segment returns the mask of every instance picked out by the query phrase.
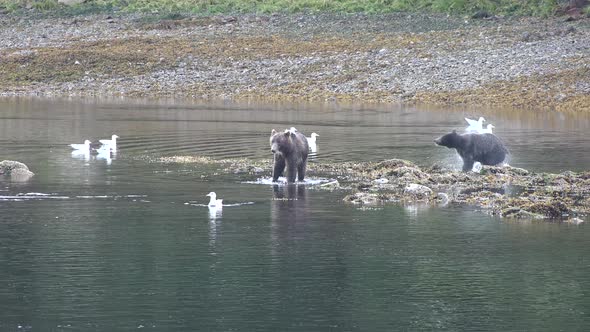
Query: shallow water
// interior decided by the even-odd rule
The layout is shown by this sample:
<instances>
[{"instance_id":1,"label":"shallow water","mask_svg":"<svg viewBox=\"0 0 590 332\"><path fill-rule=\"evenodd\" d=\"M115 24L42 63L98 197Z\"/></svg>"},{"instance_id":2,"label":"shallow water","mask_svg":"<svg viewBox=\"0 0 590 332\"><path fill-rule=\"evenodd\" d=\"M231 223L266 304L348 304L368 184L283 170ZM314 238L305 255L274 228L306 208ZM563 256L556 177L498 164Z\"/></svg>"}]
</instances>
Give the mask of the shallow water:
<instances>
[{"instance_id":1,"label":"shallow water","mask_svg":"<svg viewBox=\"0 0 590 332\"><path fill-rule=\"evenodd\" d=\"M293 125L305 133L319 133L316 161L375 160L397 157L427 164L438 162L460 167L453 151L434 146L431 139L451 129L467 126L462 117L486 116L512 151L511 165L550 172L590 168L590 146L585 143L585 131L589 127L589 116L542 113L500 113L448 110L424 110L330 105L158 104L124 101L55 101L22 99L0 101L0 159L14 159L26 163L37 174L27 183L0 182L0 331L75 330L124 331L137 328L160 330L314 331L319 330L365 331L376 330L586 330L590 327L589 272L586 254L590 241L589 227L544 223L513 223L493 218L473 209L452 207L434 209L418 206L391 206L362 210L341 203L342 194L319 189L326 180L312 176L308 184L272 186L265 175L248 177L216 174L213 166L169 165L153 162L159 156L198 155L217 157L269 158L268 132ZM119 153L109 162L98 157L74 158L67 144L108 137L114 132L121 136ZM206 193L214 191L229 205L218 211L208 211Z\"/></svg>"}]
</instances>

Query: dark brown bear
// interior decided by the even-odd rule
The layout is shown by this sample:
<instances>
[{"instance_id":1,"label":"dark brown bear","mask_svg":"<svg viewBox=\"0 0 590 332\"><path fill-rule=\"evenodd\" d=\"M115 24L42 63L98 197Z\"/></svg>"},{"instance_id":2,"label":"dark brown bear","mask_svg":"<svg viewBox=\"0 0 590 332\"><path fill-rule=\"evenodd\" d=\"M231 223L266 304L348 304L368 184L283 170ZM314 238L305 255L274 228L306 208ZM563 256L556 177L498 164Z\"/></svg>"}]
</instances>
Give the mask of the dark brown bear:
<instances>
[{"instance_id":1,"label":"dark brown bear","mask_svg":"<svg viewBox=\"0 0 590 332\"><path fill-rule=\"evenodd\" d=\"M479 162L483 165L497 165L503 162L509 152L501 140L497 136L488 133L482 134L466 134L458 135L454 129L453 132L442 136L434 140L437 145L444 146L448 148L455 148L463 161L463 171L466 172L472 169L474 162Z\"/></svg>"},{"instance_id":2,"label":"dark brown bear","mask_svg":"<svg viewBox=\"0 0 590 332\"><path fill-rule=\"evenodd\" d=\"M293 128L284 131L283 133L279 133L273 129L271 133L270 142L271 150L274 156L273 182L277 181L279 177L283 175L284 168L287 167L286 176L288 182L295 182L296 176L299 182L304 180L309 149L307 139L303 134Z\"/></svg>"}]
</instances>

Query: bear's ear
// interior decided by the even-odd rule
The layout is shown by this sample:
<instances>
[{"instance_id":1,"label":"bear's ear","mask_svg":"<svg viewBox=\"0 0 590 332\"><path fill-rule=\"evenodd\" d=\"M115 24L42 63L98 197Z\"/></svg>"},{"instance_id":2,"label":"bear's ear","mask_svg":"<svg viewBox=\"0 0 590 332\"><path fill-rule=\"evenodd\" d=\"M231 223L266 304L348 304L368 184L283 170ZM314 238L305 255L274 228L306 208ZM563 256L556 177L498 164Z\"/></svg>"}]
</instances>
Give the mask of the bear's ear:
<instances>
[{"instance_id":1,"label":"bear's ear","mask_svg":"<svg viewBox=\"0 0 590 332\"><path fill-rule=\"evenodd\" d=\"M456 130L453 130L452 133L455 134L456 134Z\"/></svg>"},{"instance_id":2,"label":"bear's ear","mask_svg":"<svg viewBox=\"0 0 590 332\"><path fill-rule=\"evenodd\" d=\"M275 129L272 129L271 134L271 136L273 136L277 133Z\"/></svg>"}]
</instances>

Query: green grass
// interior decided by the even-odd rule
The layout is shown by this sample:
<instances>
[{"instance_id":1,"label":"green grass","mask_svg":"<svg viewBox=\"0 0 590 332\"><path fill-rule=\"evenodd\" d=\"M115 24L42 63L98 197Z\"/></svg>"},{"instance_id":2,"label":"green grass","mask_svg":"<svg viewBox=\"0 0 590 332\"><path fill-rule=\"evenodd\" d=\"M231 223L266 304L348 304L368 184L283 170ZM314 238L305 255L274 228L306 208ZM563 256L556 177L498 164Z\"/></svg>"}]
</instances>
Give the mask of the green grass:
<instances>
[{"instance_id":1,"label":"green grass","mask_svg":"<svg viewBox=\"0 0 590 332\"><path fill-rule=\"evenodd\" d=\"M568 0L90 0L86 3L67 7L57 3L57 0L0 0L0 8L4 8L10 12L25 12L32 9L38 12L51 12L59 14L80 14L94 12L109 12L113 11L155 13L213 14L226 13L286 13L307 12L370 13L407 12L432 12L456 14L470 14L479 13L511 15L549 16L555 13L559 6L566 4Z\"/></svg>"}]
</instances>

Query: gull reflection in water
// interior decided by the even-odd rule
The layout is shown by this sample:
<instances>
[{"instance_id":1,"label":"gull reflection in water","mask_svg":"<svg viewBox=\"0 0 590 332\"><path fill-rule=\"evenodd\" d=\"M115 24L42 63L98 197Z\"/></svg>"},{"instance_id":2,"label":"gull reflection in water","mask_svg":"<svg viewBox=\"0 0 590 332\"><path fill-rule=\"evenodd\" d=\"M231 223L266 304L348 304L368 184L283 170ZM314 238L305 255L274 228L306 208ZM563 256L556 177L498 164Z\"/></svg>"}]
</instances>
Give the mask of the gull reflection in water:
<instances>
[{"instance_id":1,"label":"gull reflection in water","mask_svg":"<svg viewBox=\"0 0 590 332\"><path fill-rule=\"evenodd\" d=\"M90 161L90 151L88 150L75 150L71 152L72 159L73 158L86 161L86 162Z\"/></svg>"},{"instance_id":2,"label":"gull reflection in water","mask_svg":"<svg viewBox=\"0 0 590 332\"><path fill-rule=\"evenodd\" d=\"M215 244L217 237L217 227L220 226L221 222L222 214L222 206L209 206L208 208L209 222L209 244L213 246Z\"/></svg>"}]
</instances>

